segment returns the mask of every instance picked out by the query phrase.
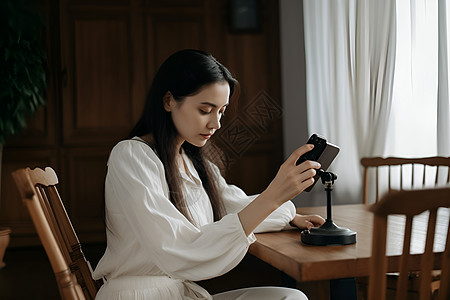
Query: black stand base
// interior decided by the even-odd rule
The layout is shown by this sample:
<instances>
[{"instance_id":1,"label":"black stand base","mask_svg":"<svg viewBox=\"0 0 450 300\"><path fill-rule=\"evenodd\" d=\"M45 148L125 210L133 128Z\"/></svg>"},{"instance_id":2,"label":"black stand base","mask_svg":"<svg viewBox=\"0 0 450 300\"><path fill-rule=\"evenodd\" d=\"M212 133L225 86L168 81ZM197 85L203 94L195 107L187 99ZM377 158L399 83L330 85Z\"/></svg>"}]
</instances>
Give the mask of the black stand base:
<instances>
[{"instance_id":1,"label":"black stand base","mask_svg":"<svg viewBox=\"0 0 450 300\"><path fill-rule=\"evenodd\" d=\"M319 227L314 227L309 230L305 230L301 232L301 241L306 244L323 246L328 245L345 245L352 244L356 243L356 232L353 231L346 228L335 225L333 221L328 218L323 225Z\"/></svg>"}]
</instances>

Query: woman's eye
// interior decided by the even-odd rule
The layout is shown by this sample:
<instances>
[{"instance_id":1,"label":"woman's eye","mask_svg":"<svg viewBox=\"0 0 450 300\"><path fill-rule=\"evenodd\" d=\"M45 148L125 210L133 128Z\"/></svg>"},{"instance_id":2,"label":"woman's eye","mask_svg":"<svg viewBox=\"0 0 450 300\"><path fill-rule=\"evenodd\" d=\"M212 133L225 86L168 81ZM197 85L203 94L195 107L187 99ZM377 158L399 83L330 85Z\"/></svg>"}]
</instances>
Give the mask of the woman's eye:
<instances>
[{"instance_id":1,"label":"woman's eye","mask_svg":"<svg viewBox=\"0 0 450 300\"><path fill-rule=\"evenodd\" d=\"M202 114L206 114L205 115L210 113L212 111L208 111L200 109L200 113Z\"/></svg>"}]
</instances>

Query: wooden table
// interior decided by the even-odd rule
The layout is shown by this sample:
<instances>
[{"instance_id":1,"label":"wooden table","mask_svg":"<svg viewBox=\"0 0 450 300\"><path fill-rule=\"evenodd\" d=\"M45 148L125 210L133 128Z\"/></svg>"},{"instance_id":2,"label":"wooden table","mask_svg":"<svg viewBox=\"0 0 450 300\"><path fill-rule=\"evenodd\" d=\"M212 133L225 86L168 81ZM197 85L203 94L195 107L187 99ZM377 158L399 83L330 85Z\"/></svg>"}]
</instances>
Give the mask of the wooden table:
<instances>
[{"instance_id":1,"label":"wooden table","mask_svg":"<svg viewBox=\"0 0 450 300\"><path fill-rule=\"evenodd\" d=\"M332 210L333 221L339 226L346 227L357 232L357 244L340 246L314 246L302 244L300 230L294 230L271 233L256 234L257 241L250 246L249 252L255 256L287 274L298 282L328 280L369 276L369 259L371 255L373 217L367 206L362 204L355 205L335 205ZM389 258L389 272L396 272L399 261L398 256L401 252L404 221L402 216L389 216L387 255L394 255ZM413 253L422 253L424 247L422 243L425 239L427 214L422 214L414 219L413 226L413 236L411 248ZM437 235L434 252L443 252L445 244L445 238L448 227L449 209L441 209L438 216ZM298 212L302 214L318 214L326 217L326 207L310 207L308 208L298 208ZM414 262L419 270L419 255L416 254Z\"/></svg>"}]
</instances>

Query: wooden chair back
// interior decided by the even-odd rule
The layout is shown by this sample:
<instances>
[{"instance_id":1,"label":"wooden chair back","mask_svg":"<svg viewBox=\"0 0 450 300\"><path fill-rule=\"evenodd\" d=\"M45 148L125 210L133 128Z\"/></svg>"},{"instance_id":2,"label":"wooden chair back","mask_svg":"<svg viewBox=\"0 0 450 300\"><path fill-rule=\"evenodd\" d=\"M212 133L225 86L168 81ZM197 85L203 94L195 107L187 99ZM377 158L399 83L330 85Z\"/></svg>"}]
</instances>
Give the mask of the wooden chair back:
<instances>
[{"instance_id":1,"label":"wooden chair back","mask_svg":"<svg viewBox=\"0 0 450 300\"><path fill-rule=\"evenodd\" d=\"M62 299L94 299L97 292L102 282L93 280L92 275L92 269L83 252L79 241L57 190L58 178L55 172L52 168L48 167L45 170L38 168L32 170L29 168L16 170L12 174L20 193L21 197L29 212L37 232L49 259L58 284L59 289Z\"/></svg>"},{"instance_id":2,"label":"wooden chair back","mask_svg":"<svg viewBox=\"0 0 450 300\"><path fill-rule=\"evenodd\" d=\"M448 210L450 206L450 187L443 188L402 191L395 191L388 193L369 209L374 213L374 223L373 230L368 299L384 300L386 295L386 274L388 267L388 258L386 254L388 215L406 215L403 245L403 250L398 268L399 272L399 277L397 281L396 299L407 299L408 275L410 271L420 271L420 300L430 299L432 294L431 290L432 274L433 269L441 269L440 287L437 291L437 300L450 300L450 251ZM425 211L429 212L424 252L420 257L420 264L413 263L419 256L410 254L413 218ZM445 225L447 229L446 241L439 240L438 243L445 243L445 251L438 253L434 252L436 222L438 213L438 209L443 207L446 216ZM443 226L441 221L438 226Z\"/></svg>"},{"instance_id":3,"label":"wooden chair back","mask_svg":"<svg viewBox=\"0 0 450 300\"><path fill-rule=\"evenodd\" d=\"M450 157L442 157L436 156L434 157L412 158L390 157L386 158L378 157L366 157L361 159L361 164L364 168L363 189L363 203L366 204L378 201L380 196L387 192L395 190L431 188L450 183ZM373 188L370 187L373 183Z\"/></svg>"}]
</instances>

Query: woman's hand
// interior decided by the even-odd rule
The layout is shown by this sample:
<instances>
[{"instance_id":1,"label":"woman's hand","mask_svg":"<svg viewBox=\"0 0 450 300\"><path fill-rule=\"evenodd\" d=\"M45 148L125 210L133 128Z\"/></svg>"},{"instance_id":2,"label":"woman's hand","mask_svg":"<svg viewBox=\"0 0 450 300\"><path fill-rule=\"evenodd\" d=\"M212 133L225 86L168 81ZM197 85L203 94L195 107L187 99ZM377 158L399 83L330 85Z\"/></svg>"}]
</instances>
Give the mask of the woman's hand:
<instances>
[{"instance_id":1,"label":"woman's hand","mask_svg":"<svg viewBox=\"0 0 450 300\"><path fill-rule=\"evenodd\" d=\"M295 218L289 223L292 225L301 229L306 229L310 230L313 227L317 227L322 225L325 221L321 216L317 215L304 215L296 214Z\"/></svg>"},{"instance_id":2,"label":"woman's hand","mask_svg":"<svg viewBox=\"0 0 450 300\"><path fill-rule=\"evenodd\" d=\"M300 156L313 149L314 145L307 144L295 150L290 156L281 166L276 176L265 191L265 193L269 193L273 198L278 200L280 205L296 196L315 182L313 178L316 174L316 169L318 169L322 166L317 162L313 161L306 161L298 165L296 163Z\"/></svg>"},{"instance_id":3,"label":"woman's hand","mask_svg":"<svg viewBox=\"0 0 450 300\"><path fill-rule=\"evenodd\" d=\"M313 178L316 173L316 169L321 167L319 163L314 161L306 161L298 165L296 163L300 156L313 149L314 145L308 144L295 150L285 162L281 166L276 176L267 188L247 206L238 213L239 218L247 237L264 219L285 202L293 198L309 186L315 182Z\"/></svg>"}]
</instances>

